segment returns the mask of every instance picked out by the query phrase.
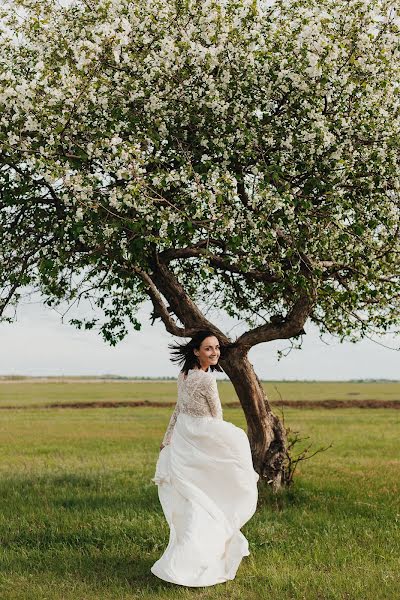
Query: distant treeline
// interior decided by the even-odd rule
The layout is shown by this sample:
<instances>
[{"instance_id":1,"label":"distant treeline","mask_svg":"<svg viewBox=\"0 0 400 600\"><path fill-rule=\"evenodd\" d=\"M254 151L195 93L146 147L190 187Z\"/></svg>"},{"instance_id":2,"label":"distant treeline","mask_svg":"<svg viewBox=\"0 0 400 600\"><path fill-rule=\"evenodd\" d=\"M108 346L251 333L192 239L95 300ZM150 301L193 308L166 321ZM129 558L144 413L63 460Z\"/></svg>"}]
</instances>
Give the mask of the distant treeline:
<instances>
[{"instance_id":1,"label":"distant treeline","mask_svg":"<svg viewBox=\"0 0 400 600\"><path fill-rule=\"evenodd\" d=\"M130 376L132 377L107 374L101 375L45 375L41 376L19 375L0 375L0 380L12 380L16 381L29 379L30 380L61 380L104 380L127 381L176 381L176 377L170 376ZM288 379L274 380L260 379L265 383L325 383L399 383L400 380L381 378L367 378L363 379L332 380L300 379ZM221 378L220 381L229 381L229 378Z\"/></svg>"}]
</instances>

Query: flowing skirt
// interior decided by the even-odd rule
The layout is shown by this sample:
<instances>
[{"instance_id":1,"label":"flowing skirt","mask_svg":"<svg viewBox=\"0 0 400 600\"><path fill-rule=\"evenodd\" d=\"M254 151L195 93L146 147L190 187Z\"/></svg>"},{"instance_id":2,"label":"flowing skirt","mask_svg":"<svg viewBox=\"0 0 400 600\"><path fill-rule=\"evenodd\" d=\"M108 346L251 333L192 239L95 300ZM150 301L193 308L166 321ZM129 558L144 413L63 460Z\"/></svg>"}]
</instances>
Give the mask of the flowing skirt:
<instances>
[{"instance_id":1,"label":"flowing skirt","mask_svg":"<svg viewBox=\"0 0 400 600\"><path fill-rule=\"evenodd\" d=\"M186 586L211 586L234 578L243 556L250 555L248 541L239 529L253 516L256 509L258 496L257 483L259 476L254 469L248 437L244 431L229 422L209 417L194 417L184 413L179 413L174 427L171 442L160 451L153 480L158 487L159 500L170 529L169 543L163 554L151 567L151 573L166 581Z\"/></svg>"}]
</instances>

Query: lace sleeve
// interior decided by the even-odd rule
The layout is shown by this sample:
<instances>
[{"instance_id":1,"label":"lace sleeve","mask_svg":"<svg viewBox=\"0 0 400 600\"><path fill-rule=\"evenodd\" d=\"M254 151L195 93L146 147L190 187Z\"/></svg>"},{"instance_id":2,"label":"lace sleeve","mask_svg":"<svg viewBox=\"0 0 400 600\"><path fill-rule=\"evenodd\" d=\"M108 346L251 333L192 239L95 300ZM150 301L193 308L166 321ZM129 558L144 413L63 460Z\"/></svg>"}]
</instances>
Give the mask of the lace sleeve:
<instances>
[{"instance_id":1,"label":"lace sleeve","mask_svg":"<svg viewBox=\"0 0 400 600\"><path fill-rule=\"evenodd\" d=\"M168 445L170 442L175 424L179 413L179 407L177 403L175 407L175 408L170 418L170 420L166 431L162 442L164 445Z\"/></svg>"},{"instance_id":2,"label":"lace sleeve","mask_svg":"<svg viewBox=\"0 0 400 600\"><path fill-rule=\"evenodd\" d=\"M213 375L204 376L200 391L205 398L209 407L212 417L222 420L223 416L221 402L219 396L218 390L217 383Z\"/></svg>"}]
</instances>

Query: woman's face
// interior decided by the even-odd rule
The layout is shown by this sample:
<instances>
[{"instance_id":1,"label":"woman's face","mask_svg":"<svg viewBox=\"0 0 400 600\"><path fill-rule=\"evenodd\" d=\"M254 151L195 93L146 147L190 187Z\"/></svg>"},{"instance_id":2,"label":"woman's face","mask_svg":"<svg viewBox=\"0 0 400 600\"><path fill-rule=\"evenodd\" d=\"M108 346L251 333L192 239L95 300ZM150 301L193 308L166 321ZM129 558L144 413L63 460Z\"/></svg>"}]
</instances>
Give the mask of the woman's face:
<instances>
[{"instance_id":1,"label":"woman's face","mask_svg":"<svg viewBox=\"0 0 400 600\"><path fill-rule=\"evenodd\" d=\"M218 339L214 336L209 336L204 339L201 344L199 349L194 349L194 353L199 359L200 364L202 369L206 370L210 365L217 365L220 355L220 347Z\"/></svg>"}]
</instances>

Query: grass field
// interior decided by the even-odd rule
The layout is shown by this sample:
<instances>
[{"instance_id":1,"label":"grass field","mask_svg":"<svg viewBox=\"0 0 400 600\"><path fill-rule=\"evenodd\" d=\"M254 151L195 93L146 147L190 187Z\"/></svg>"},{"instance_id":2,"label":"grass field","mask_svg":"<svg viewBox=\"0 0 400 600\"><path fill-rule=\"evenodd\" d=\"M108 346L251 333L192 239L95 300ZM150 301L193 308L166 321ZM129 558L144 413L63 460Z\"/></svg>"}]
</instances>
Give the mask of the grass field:
<instances>
[{"instance_id":1,"label":"grass field","mask_svg":"<svg viewBox=\"0 0 400 600\"><path fill-rule=\"evenodd\" d=\"M248 537L251 555L243 559L235 580L208 588L187 588L163 582L151 574L150 567L163 552L168 542L168 529L158 499L156 486L151 482L160 443L171 412L170 408L141 407L133 409L2 410L0 417L0 600L152 600L176 598L247 600L395 600L400 597L399 411L390 409L285 410L286 425L311 438L301 442L298 451L312 440L314 448L333 443L333 447L300 464L293 487L278 499L262 487L256 513L241 531ZM2 386L2 402L27 402L35 389L35 402L41 401L40 389L60 401L80 391L74 384L29 386L7 397ZM95 385L83 384L87 397L104 398L134 391L130 384ZM224 419L245 429L244 417L240 409L224 408ZM135 384L137 393L152 395L157 388L140 388Z\"/></svg>"},{"instance_id":2,"label":"grass field","mask_svg":"<svg viewBox=\"0 0 400 600\"><path fill-rule=\"evenodd\" d=\"M0 380L0 406L35 405L39 404L102 401L140 400L176 402L176 381L154 382L126 381L122 382L108 381L94 383L71 380L44 382L36 381L15 381L5 382ZM400 382L357 383L349 382L276 382L272 381L263 384L268 396L271 401L278 401L281 396L283 400L309 400L313 401L324 400L353 400L357 399L386 401L391 400L400 401ZM231 383L219 380L218 384L222 404L238 400Z\"/></svg>"}]
</instances>

